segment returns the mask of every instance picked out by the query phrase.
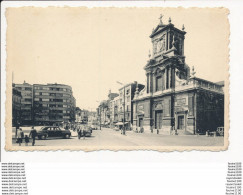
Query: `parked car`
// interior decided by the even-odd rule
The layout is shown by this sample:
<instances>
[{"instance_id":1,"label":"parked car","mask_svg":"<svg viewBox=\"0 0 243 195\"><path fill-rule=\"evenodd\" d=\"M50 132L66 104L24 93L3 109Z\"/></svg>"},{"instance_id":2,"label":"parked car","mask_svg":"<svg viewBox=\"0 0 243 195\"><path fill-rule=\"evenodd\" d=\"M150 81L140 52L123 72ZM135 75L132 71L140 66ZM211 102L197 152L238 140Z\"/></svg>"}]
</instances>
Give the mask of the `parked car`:
<instances>
[{"instance_id":1,"label":"parked car","mask_svg":"<svg viewBox=\"0 0 243 195\"><path fill-rule=\"evenodd\" d=\"M66 138L66 139L70 138L71 134L72 133L68 130L63 129L57 126L46 126L42 127L38 132L37 130L37 135L38 139L47 139L49 137L57 137Z\"/></svg>"},{"instance_id":2,"label":"parked car","mask_svg":"<svg viewBox=\"0 0 243 195\"><path fill-rule=\"evenodd\" d=\"M85 137L91 137L92 133L92 128L89 126L84 126L84 129L85 130L81 131L81 134L77 135L79 136L79 138L84 136L83 134L83 131L84 131L85 131Z\"/></svg>"}]
</instances>

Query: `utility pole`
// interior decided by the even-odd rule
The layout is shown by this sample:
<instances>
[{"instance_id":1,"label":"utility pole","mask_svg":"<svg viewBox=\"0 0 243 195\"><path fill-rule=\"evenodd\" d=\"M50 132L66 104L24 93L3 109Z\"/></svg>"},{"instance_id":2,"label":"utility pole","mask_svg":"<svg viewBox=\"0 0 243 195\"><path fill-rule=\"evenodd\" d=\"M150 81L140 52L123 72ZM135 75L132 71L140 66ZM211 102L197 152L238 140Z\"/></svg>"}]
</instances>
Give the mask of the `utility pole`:
<instances>
[{"instance_id":1,"label":"utility pole","mask_svg":"<svg viewBox=\"0 0 243 195\"><path fill-rule=\"evenodd\" d=\"M101 106L99 104L98 109L99 119L100 129L101 131ZM100 101L96 101L96 102L100 104Z\"/></svg>"}]
</instances>

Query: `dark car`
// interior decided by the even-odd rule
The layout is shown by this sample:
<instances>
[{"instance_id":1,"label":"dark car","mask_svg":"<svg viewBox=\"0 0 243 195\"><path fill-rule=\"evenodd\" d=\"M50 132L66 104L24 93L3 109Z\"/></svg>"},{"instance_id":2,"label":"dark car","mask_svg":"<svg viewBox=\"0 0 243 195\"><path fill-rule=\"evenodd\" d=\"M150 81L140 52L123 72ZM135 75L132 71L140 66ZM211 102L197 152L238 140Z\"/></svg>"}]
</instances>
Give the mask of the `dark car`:
<instances>
[{"instance_id":1,"label":"dark car","mask_svg":"<svg viewBox=\"0 0 243 195\"><path fill-rule=\"evenodd\" d=\"M66 138L66 139L70 138L71 134L72 133L68 130L63 129L57 126L46 126L42 127L38 132L37 130L37 137L40 139L45 139L49 137L57 137Z\"/></svg>"}]
</instances>

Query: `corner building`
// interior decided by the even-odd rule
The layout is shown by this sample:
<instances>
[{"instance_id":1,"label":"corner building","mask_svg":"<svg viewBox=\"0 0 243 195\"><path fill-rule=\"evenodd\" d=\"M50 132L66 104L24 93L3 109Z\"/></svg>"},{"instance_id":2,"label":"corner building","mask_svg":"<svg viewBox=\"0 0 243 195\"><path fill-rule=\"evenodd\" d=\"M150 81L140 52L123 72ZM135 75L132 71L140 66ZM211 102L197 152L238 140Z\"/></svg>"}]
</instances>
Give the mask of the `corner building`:
<instances>
[{"instance_id":1,"label":"corner building","mask_svg":"<svg viewBox=\"0 0 243 195\"><path fill-rule=\"evenodd\" d=\"M41 84L34 84L33 86L34 92L33 97L34 101L33 102L34 124L45 125L55 124L63 122L74 122L75 120L75 100L73 96L72 89L70 86L61 84L49 84L45 85Z\"/></svg>"},{"instance_id":2,"label":"corner building","mask_svg":"<svg viewBox=\"0 0 243 195\"><path fill-rule=\"evenodd\" d=\"M133 101L133 124L144 128L145 132L148 132L154 129L159 129L161 133L168 134L172 134L176 132L179 134L188 134L205 133L206 130L216 130L216 128L224 126L224 94L222 84L215 83L202 79L196 77L193 68L191 73L189 66L185 63L184 48L184 41L186 32L184 30L184 24L181 31L172 24L170 18L168 24L163 24L161 18L159 23L150 36L153 47L153 52L144 68L146 75L146 87L141 92L137 91Z\"/></svg>"}]
</instances>

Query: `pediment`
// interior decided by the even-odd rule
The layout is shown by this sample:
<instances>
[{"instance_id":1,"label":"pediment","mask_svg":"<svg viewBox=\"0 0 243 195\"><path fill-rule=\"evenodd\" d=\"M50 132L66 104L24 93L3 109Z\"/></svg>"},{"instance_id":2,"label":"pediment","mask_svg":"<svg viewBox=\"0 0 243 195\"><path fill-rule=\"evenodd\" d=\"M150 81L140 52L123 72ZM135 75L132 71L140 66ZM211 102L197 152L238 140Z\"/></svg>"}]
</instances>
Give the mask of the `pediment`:
<instances>
[{"instance_id":1,"label":"pediment","mask_svg":"<svg viewBox=\"0 0 243 195\"><path fill-rule=\"evenodd\" d=\"M160 25L156 25L158 26L153 30L151 36L150 34L150 38L151 38L156 34L161 31L166 27L170 25L158 24Z\"/></svg>"}]
</instances>

